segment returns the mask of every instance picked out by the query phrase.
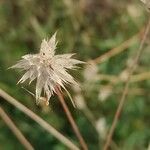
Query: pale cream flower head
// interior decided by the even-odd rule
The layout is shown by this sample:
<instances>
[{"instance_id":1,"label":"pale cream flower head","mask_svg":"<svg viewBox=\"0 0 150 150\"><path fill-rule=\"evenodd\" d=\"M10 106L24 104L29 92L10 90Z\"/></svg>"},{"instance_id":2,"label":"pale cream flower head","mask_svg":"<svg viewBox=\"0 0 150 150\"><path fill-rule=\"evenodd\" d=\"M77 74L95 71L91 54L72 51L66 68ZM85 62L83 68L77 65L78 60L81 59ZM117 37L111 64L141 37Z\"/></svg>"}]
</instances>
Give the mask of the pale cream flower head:
<instances>
[{"instance_id":1,"label":"pale cream flower head","mask_svg":"<svg viewBox=\"0 0 150 150\"><path fill-rule=\"evenodd\" d=\"M43 90L44 96L48 100L48 102L52 94L56 93L56 87L61 87L66 90L68 94L69 94L64 85L67 84L77 84L74 79L67 71L68 69L72 69L76 68L76 65L79 64L84 63L84 62L71 58L74 54L69 54L55 55L55 51L57 44L56 37L56 33L48 40L43 40L41 44L40 51L38 54L29 54L24 56L23 55L21 60L15 65L10 68L17 68L21 69L26 72L18 82L18 83L22 83L29 79L30 83L34 80L37 79L36 86L36 93L35 91L36 98L36 102L39 103Z\"/></svg>"},{"instance_id":2,"label":"pale cream flower head","mask_svg":"<svg viewBox=\"0 0 150 150\"><path fill-rule=\"evenodd\" d=\"M150 0L139 0L144 3L148 11L150 11Z\"/></svg>"}]
</instances>

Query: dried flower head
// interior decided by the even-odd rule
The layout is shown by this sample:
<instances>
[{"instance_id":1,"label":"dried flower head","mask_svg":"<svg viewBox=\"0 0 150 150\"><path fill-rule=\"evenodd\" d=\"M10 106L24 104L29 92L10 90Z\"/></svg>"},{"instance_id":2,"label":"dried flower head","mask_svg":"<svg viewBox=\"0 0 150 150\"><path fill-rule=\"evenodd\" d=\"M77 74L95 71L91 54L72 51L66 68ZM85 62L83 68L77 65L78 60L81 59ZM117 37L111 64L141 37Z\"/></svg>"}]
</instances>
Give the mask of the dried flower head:
<instances>
[{"instance_id":1,"label":"dried flower head","mask_svg":"<svg viewBox=\"0 0 150 150\"><path fill-rule=\"evenodd\" d=\"M150 11L150 0L141 0L145 5L148 10Z\"/></svg>"},{"instance_id":2,"label":"dried flower head","mask_svg":"<svg viewBox=\"0 0 150 150\"><path fill-rule=\"evenodd\" d=\"M64 85L67 84L77 84L73 78L67 71L69 69L75 69L77 64L80 64L84 62L71 58L74 54L69 54L55 55L55 51L57 44L56 37L56 33L48 40L44 39L41 44L40 51L38 54L29 54L24 56L23 55L21 60L15 65L10 68L17 68L21 69L26 72L18 82L18 83L22 83L29 79L29 85L33 80L37 79L36 86L36 93L35 91L36 98L36 102L39 103L41 96L42 92L42 90L48 101L53 94L56 93L56 87L61 87L66 90L67 93L69 94Z\"/></svg>"}]
</instances>

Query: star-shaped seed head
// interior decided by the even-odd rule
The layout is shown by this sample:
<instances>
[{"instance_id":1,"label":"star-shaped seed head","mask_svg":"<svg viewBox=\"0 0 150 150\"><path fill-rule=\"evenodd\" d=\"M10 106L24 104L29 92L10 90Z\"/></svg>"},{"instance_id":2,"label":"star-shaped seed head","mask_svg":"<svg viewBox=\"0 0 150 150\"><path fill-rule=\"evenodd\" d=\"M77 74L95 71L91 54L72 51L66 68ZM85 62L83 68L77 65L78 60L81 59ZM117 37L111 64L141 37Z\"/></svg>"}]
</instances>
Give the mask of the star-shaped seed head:
<instances>
[{"instance_id":1,"label":"star-shaped seed head","mask_svg":"<svg viewBox=\"0 0 150 150\"><path fill-rule=\"evenodd\" d=\"M150 11L150 0L141 0L145 5L148 11Z\"/></svg>"},{"instance_id":2,"label":"star-shaped seed head","mask_svg":"<svg viewBox=\"0 0 150 150\"><path fill-rule=\"evenodd\" d=\"M22 83L29 79L29 83L36 79L36 93L35 91L36 102L39 103L42 93L42 91L45 98L49 101L50 97L55 93L57 94L56 91L56 87L62 88L66 90L68 94L69 94L65 87L65 84L77 84L73 77L66 71L69 69L73 69L77 67L78 66L75 65L84 63L84 62L77 60L71 57L75 54L69 54L55 55L55 51L57 44L56 37L56 33L48 40L44 39L41 44L40 51L38 54L29 54L24 56L23 55L21 60L15 65L10 68L18 68L24 71L25 71L25 73L22 77L18 82L18 83Z\"/></svg>"}]
</instances>

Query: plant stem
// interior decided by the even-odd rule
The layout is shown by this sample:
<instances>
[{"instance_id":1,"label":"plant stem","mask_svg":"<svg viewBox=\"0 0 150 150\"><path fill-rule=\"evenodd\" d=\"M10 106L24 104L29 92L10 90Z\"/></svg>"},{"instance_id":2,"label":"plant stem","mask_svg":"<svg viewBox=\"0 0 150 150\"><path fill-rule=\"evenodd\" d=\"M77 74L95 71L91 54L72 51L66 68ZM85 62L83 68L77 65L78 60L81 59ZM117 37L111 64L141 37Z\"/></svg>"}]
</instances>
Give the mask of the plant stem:
<instances>
[{"instance_id":1,"label":"plant stem","mask_svg":"<svg viewBox=\"0 0 150 150\"><path fill-rule=\"evenodd\" d=\"M10 118L6 113L0 105L0 115L3 120L6 124L11 130L20 142L25 148L25 149L30 150L34 150L33 146L30 144L30 143L21 132Z\"/></svg>"},{"instance_id":2,"label":"plant stem","mask_svg":"<svg viewBox=\"0 0 150 150\"><path fill-rule=\"evenodd\" d=\"M48 132L58 139L61 142L69 148L69 149L74 150L78 150L80 149L67 138L59 132L53 127L45 121L40 117L33 112L25 106L15 99L8 94L4 91L1 88L0 90L0 96L13 105L28 116L33 120L39 124L41 126Z\"/></svg>"},{"instance_id":3,"label":"plant stem","mask_svg":"<svg viewBox=\"0 0 150 150\"><path fill-rule=\"evenodd\" d=\"M148 24L147 26L141 42L138 50L133 63L131 66L128 78L125 85L120 101L116 112L114 118L112 125L108 133L108 134L105 145L104 146L103 150L108 150L108 149L110 145L113 134L119 119L119 117L122 111L124 103L126 99L127 93L128 95L129 88L131 77L134 72L136 68L136 66L138 62L140 57L143 50L143 47L148 34L150 29L150 20L149 18Z\"/></svg>"},{"instance_id":4,"label":"plant stem","mask_svg":"<svg viewBox=\"0 0 150 150\"><path fill-rule=\"evenodd\" d=\"M110 50L107 50L109 51L100 56L92 60L89 60L94 62L97 63L102 63L107 60L114 56L115 56L120 53L126 50L128 50L127 48L132 44L136 42L138 38L141 34L142 33L143 33L144 26L143 28L142 26L142 29L137 33L127 40L122 43L118 46Z\"/></svg>"},{"instance_id":5,"label":"plant stem","mask_svg":"<svg viewBox=\"0 0 150 150\"><path fill-rule=\"evenodd\" d=\"M61 103L63 108L70 123L74 132L76 135L83 149L84 150L88 150L87 144L85 142L76 124L71 114L65 101L62 94L59 89L59 87L57 87L56 90L56 92Z\"/></svg>"}]
</instances>

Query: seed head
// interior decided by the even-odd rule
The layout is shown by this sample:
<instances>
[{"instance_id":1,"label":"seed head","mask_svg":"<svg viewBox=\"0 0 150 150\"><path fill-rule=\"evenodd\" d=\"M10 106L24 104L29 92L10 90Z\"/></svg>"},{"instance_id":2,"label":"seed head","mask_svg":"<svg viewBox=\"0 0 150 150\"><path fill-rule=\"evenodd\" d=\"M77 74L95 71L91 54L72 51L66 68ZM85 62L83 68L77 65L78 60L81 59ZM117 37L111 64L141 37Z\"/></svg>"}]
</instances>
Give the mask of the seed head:
<instances>
[{"instance_id":1,"label":"seed head","mask_svg":"<svg viewBox=\"0 0 150 150\"><path fill-rule=\"evenodd\" d=\"M150 0L141 0L145 5L148 11L150 11Z\"/></svg>"},{"instance_id":2,"label":"seed head","mask_svg":"<svg viewBox=\"0 0 150 150\"><path fill-rule=\"evenodd\" d=\"M83 62L72 58L73 54L69 54L55 55L55 50L57 45L56 36L56 32L49 40L43 39L43 40L41 44L40 50L38 54L29 54L22 56L22 59L15 65L10 68L18 68L24 71L25 71L25 73L22 77L18 82L18 83L22 83L29 79L29 84L34 80L36 79L36 93L35 91L36 102L39 103L42 92L42 90L44 94L49 102L50 97L55 93L56 93L56 87L60 87L64 89L68 92L65 87L65 84L77 84L73 77L68 73L68 69L75 69L77 64L81 64L85 62Z\"/></svg>"}]
</instances>

